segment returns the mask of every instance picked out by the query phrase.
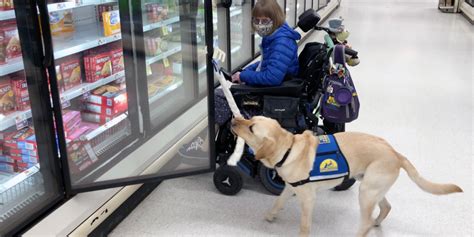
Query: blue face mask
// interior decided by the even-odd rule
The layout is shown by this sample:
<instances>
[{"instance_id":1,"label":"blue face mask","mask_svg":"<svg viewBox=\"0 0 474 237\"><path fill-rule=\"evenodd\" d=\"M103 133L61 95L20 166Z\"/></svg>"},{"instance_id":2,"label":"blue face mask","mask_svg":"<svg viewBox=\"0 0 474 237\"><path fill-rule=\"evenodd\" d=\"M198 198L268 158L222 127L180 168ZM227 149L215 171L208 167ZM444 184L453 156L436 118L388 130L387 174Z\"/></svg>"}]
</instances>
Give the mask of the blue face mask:
<instances>
[{"instance_id":1,"label":"blue face mask","mask_svg":"<svg viewBox=\"0 0 474 237\"><path fill-rule=\"evenodd\" d=\"M257 23L254 22L253 24L254 28L258 35L259 35L262 37L270 35L272 33L273 25L273 21L269 20L271 21L264 23L261 22Z\"/></svg>"}]
</instances>

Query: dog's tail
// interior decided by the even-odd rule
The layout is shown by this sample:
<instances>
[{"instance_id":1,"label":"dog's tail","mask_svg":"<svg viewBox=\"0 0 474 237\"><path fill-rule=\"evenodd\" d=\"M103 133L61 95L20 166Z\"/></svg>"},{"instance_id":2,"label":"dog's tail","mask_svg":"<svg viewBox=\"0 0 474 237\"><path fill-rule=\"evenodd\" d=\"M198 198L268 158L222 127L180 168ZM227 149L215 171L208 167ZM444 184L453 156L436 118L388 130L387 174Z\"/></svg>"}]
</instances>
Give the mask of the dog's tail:
<instances>
[{"instance_id":1,"label":"dog's tail","mask_svg":"<svg viewBox=\"0 0 474 237\"><path fill-rule=\"evenodd\" d=\"M427 180L420 176L418 172L411 162L404 156L397 152L397 156L400 158L402 168L406 171L411 180L419 186L423 191L431 193L437 195L443 195L458 192L464 192L459 186L452 184L440 184L431 182Z\"/></svg>"}]
</instances>

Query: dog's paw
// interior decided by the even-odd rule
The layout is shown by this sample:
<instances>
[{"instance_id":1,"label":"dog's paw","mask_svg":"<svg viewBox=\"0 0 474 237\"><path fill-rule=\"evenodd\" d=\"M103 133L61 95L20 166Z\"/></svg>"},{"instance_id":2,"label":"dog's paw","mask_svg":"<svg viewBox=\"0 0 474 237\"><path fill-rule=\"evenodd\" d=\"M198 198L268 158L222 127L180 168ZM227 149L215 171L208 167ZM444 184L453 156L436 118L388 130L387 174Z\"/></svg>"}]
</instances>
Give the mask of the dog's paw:
<instances>
[{"instance_id":1,"label":"dog's paw","mask_svg":"<svg viewBox=\"0 0 474 237\"><path fill-rule=\"evenodd\" d=\"M265 220L269 222L273 222L275 219L275 215L273 215L273 214L269 212L269 214L268 212L265 216Z\"/></svg>"}]
</instances>

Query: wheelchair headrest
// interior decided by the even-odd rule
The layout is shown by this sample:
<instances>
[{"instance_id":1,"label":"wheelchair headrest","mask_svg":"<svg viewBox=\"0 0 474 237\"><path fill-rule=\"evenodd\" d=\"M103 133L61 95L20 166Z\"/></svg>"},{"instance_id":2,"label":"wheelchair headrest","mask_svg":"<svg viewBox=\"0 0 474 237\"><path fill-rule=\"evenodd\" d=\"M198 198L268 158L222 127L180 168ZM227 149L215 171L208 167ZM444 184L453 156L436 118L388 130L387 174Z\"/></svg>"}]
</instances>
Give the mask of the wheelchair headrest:
<instances>
[{"instance_id":1,"label":"wheelchair headrest","mask_svg":"<svg viewBox=\"0 0 474 237\"><path fill-rule=\"evenodd\" d=\"M298 27L302 29L305 32L307 32L317 26L318 22L320 21L320 17L314 9L308 9L298 17Z\"/></svg>"}]
</instances>

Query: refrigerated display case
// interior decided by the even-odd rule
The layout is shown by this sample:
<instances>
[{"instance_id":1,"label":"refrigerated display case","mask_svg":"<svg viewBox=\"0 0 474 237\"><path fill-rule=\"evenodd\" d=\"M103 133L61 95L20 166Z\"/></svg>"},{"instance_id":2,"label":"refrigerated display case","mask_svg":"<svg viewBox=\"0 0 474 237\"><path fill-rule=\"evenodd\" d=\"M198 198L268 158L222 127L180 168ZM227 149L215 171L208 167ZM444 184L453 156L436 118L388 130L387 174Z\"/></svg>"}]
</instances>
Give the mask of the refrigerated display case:
<instances>
[{"instance_id":1,"label":"refrigerated display case","mask_svg":"<svg viewBox=\"0 0 474 237\"><path fill-rule=\"evenodd\" d=\"M296 19L304 12L305 8L305 0L297 0L296 7Z\"/></svg>"},{"instance_id":2,"label":"refrigerated display case","mask_svg":"<svg viewBox=\"0 0 474 237\"><path fill-rule=\"evenodd\" d=\"M23 60L33 56L30 51L31 41L20 42L18 26L23 27L28 19L21 17L17 18L12 1L3 1L0 10L0 236L9 236L43 211L60 200L63 196L60 173L55 158L56 146L48 141L55 140L53 130L49 101L43 101L39 98L46 95L40 92L48 86L44 81L27 82L27 78L35 77L34 72L25 72L24 67L30 64L39 62L36 57L31 60Z\"/></svg>"}]
</instances>

